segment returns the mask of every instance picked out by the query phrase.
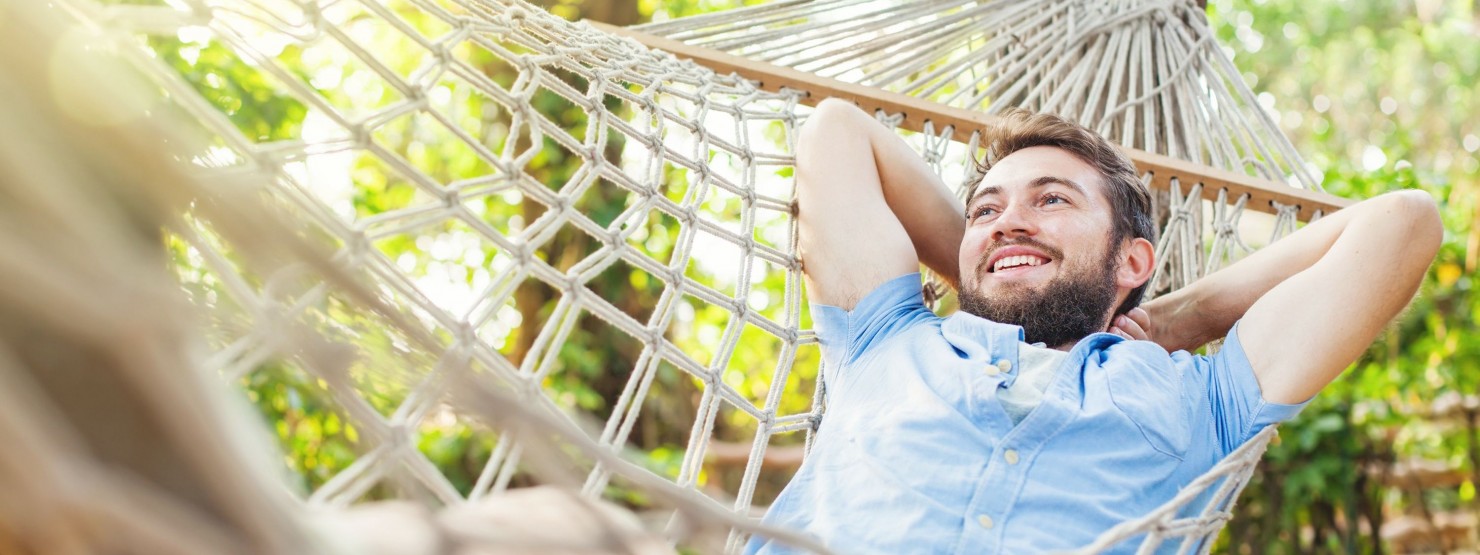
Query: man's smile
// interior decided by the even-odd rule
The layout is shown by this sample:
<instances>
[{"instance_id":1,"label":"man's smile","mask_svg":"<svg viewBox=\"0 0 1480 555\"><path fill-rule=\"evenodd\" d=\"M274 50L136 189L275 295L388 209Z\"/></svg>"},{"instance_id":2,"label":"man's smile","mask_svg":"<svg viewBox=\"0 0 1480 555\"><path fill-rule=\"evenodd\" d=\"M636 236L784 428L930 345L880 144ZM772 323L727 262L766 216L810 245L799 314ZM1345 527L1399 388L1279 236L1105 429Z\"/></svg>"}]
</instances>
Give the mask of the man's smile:
<instances>
[{"instance_id":1,"label":"man's smile","mask_svg":"<svg viewBox=\"0 0 1480 555\"><path fill-rule=\"evenodd\" d=\"M1013 244L994 249L983 261L978 270L990 275L987 279L1011 279L1024 277L1034 274L1036 270L1044 269L1056 261L1054 254L1048 253L1054 249L1019 244Z\"/></svg>"},{"instance_id":2,"label":"man's smile","mask_svg":"<svg viewBox=\"0 0 1480 555\"><path fill-rule=\"evenodd\" d=\"M996 261L991 267L990 272L995 273L1039 266L1050 262L1048 259L1033 255L1016 255L1002 258Z\"/></svg>"}]
</instances>

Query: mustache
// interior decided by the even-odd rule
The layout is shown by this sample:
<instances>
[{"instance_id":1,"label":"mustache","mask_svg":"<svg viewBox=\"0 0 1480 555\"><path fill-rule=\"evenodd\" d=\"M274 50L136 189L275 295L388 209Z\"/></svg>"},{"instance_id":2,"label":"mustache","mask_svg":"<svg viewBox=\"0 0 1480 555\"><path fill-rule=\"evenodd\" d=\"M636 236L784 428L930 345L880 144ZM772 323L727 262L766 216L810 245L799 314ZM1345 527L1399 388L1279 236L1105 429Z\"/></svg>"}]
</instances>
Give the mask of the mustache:
<instances>
[{"instance_id":1,"label":"mustache","mask_svg":"<svg viewBox=\"0 0 1480 555\"><path fill-rule=\"evenodd\" d=\"M1004 241L997 244L981 256L975 270L977 276L989 269L989 263L996 251L1004 248L1016 246L1024 246L1037 249L1055 259L1060 260L1064 259L1062 251L1030 237L1024 237L1016 239Z\"/></svg>"}]
</instances>

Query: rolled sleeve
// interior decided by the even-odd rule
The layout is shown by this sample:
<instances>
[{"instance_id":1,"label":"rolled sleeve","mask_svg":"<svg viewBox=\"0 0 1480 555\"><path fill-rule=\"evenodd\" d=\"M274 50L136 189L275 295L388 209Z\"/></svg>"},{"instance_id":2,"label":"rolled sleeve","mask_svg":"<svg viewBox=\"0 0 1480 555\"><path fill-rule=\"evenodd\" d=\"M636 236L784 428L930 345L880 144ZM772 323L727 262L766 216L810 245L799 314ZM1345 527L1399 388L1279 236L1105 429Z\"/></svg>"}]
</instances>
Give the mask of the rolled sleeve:
<instances>
[{"instance_id":1,"label":"rolled sleeve","mask_svg":"<svg viewBox=\"0 0 1480 555\"><path fill-rule=\"evenodd\" d=\"M934 315L924 303L921 291L921 278L919 273L910 273L887 281L870 292L850 311L836 306L814 303L810 304L812 317L824 359L824 378L831 390L837 390L846 384L846 368L853 364L879 344L914 324Z\"/></svg>"},{"instance_id":2,"label":"rolled sleeve","mask_svg":"<svg viewBox=\"0 0 1480 555\"><path fill-rule=\"evenodd\" d=\"M1231 451L1268 426L1294 418L1311 400L1293 404L1272 403L1264 399L1261 389L1238 334L1239 325L1235 324L1228 334L1220 351L1209 358L1208 390L1214 418L1225 453Z\"/></svg>"}]
</instances>

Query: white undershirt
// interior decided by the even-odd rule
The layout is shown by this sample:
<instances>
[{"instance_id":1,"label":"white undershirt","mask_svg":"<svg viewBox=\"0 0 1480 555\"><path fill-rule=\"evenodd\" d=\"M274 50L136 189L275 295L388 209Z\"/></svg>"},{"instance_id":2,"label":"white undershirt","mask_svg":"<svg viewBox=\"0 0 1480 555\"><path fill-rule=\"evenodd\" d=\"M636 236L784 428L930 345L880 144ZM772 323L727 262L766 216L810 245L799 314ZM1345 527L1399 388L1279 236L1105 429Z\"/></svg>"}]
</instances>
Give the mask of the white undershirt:
<instances>
[{"instance_id":1,"label":"white undershirt","mask_svg":"<svg viewBox=\"0 0 1480 555\"><path fill-rule=\"evenodd\" d=\"M1047 348L1041 343L1032 344L1020 343L1018 364L1019 376L1012 385L999 391L998 398L1007 414L1015 426L1021 422L1031 410L1040 404L1053 378L1054 371L1068 353Z\"/></svg>"}]
</instances>

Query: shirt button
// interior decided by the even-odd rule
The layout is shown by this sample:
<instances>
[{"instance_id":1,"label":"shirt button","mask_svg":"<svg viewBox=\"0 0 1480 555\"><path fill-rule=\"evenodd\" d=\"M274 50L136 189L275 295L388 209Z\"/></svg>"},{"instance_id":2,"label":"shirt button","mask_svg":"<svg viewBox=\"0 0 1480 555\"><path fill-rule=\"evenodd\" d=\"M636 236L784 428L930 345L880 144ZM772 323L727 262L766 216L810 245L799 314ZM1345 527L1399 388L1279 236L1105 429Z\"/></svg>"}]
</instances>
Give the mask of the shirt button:
<instances>
[{"instance_id":1,"label":"shirt button","mask_svg":"<svg viewBox=\"0 0 1480 555\"><path fill-rule=\"evenodd\" d=\"M990 529L994 526L994 522L992 518L986 515L981 515L978 517L978 521L981 526L986 529Z\"/></svg>"},{"instance_id":2,"label":"shirt button","mask_svg":"<svg viewBox=\"0 0 1480 555\"><path fill-rule=\"evenodd\" d=\"M1006 359L1002 359L996 362L996 367L1002 372L1009 372L1012 368L1012 363Z\"/></svg>"},{"instance_id":3,"label":"shirt button","mask_svg":"<svg viewBox=\"0 0 1480 555\"><path fill-rule=\"evenodd\" d=\"M1008 449L1003 455L1006 462L1010 465L1016 465L1019 461L1019 455L1016 450Z\"/></svg>"},{"instance_id":4,"label":"shirt button","mask_svg":"<svg viewBox=\"0 0 1480 555\"><path fill-rule=\"evenodd\" d=\"M984 368L986 375L991 376L996 376L1000 374L1000 370L997 366L989 365Z\"/></svg>"}]
</instances>

